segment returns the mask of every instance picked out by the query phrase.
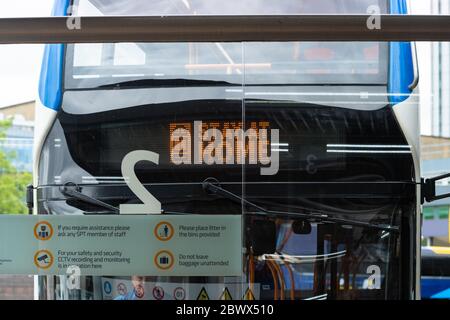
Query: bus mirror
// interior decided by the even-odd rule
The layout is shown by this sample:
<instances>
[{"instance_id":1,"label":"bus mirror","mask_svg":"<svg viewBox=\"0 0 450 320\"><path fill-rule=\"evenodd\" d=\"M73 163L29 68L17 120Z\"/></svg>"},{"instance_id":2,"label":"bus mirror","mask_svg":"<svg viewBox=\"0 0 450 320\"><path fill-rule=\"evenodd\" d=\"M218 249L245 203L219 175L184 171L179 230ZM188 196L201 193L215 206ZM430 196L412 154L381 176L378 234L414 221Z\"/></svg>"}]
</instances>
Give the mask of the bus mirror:
<instances>
[{"instance_id":1,"label":"bus mirror","mask_svg":"<svg viewBox=\"0 0 450 320\"><path fill-rule=\"evenodd\" d=\"M425 179L422 178L421 187L421 201L422 205L425 201L427 202L431 202L437 200L446 198L450 197L450 193L448 193L437 195L436 192L436 182L443 179L448 178L450 177L450 173L448 173L443 175L439 176L433 178Z\"/></svg>"},{"instance_id":2,"label":"bus mirror","mask_svg":"<svg viewBox=\"0 0 450 320\"><path fill-rule=\"evenodd\" d=\"M254 255L256 256L260 256L264 254L274 254L276 250L276 227L274 221L261 219L250 219L248 223L246 228L247 248L251 248Z\"/></svg>"},{"instance_id":3,"label":"bus mirror","mask_svg":"<svg viewBox=\"0 0 450 320\"><path fill-rule=\"evenodd\" d=\"M292 223L292 229L295 234L299 234L306 235L311 233L312 229L311 223L309 221L305 220L297 220Z\"/></svg>"},{"instance_id":4,"label":"bus mirror","mask_svg":"<svg viewBox=\"0 0 450 320\"><path fill-rule=\"evenodd\" d=\"M26 202L29 214L32 215L33 213L34 202L33 197L33 193L34 189L32 184L28 184L26 188Z\"/></svg>"}]
</instances>

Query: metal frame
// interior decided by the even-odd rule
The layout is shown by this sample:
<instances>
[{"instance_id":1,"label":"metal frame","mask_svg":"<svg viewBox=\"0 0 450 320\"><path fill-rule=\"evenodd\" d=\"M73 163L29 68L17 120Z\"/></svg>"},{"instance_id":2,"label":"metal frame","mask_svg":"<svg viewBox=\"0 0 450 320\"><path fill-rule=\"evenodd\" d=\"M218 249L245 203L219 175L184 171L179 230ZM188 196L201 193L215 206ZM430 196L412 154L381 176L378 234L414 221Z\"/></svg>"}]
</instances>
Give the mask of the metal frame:
<instances>
[{"instance_id":1,"label":"metal frame","mask_svg":"<svg viewBox=\"0 0 450 320\"><path fill-rule=\"evenodd\" d=\"M77 43L110 42L228 42L251 41L450 41L450 16L408 15L380 15L381 29L370 30L366 25L372 16L364 15L312 15L256 16L141 16L63 17L29 18L0 18L0 44L37 43ZM80 18L81 29L70 29L68 20Z\"/></svg>"}]
</instances>

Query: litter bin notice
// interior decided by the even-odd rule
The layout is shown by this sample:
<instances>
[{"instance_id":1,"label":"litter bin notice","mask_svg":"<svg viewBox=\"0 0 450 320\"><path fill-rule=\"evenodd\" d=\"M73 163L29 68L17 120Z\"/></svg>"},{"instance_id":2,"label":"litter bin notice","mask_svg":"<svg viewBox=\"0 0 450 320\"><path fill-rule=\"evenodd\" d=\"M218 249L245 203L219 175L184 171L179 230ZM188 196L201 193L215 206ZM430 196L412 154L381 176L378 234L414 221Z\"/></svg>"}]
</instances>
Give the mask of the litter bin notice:
<instances>
[{"instance_id":1,"label":"litter bin notice","mask_svg":"<svg viewBox=\"0 0 450 320\"><path fill-rule=\"evenodd\" d=\"M112 276L131 275L179 276L240 276L242 268L242 252L241 217L233 215L199 215L167 216L163 215L109 216L0 216L0 274L18 274L65 275L69 269L78 268L81 275L108 275Z\"/></svg>"}]
</instances>

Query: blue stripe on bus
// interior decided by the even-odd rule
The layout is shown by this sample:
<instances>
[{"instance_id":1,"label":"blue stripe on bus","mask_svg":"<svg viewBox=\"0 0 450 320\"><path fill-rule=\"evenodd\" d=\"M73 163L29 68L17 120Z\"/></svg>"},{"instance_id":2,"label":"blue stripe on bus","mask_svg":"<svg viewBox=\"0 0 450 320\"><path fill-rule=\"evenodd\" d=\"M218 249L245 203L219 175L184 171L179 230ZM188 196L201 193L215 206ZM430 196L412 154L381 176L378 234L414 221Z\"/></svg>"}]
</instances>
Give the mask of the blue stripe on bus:
<instances>
[{"instance_id":1,"label":"blue stripe on bus","mask_svg":"<svg viewBox=\"0 0 450 320\"><path fill-rule=\"evenodd\" d=\"M429 276L425 277L422 277L421 282L421 294L422 298L427 299L450 299L450 278L444 277L434 277Z\"/></svg>"},{"instance_id":2,"label":"blue stripe on bus","mask_svg":"<svg viewBox=\"0 0 450 320\"><path fill-rule=\"evenodd\" d=\"M388 91L390 95L390 101L392 105L400 103L407 99L411 93L409 86L414 80L414 71L411 42L391 42L390 47L389 81L388 86ZM406 0L390 0L390 14L408 14Z\"/></svg>"},{"instance_id":3,"label":"blue stripe on bus","mask_svg":"<svg viewBox=\"0 0 450 320\"><path fill-rule=\"evenodd\" d=\"M443 291L439 293L432 296L431 298L434 299L450 299L450 288L448 289Z\"/></svg>"},{"instance_id":4,"label":"blue stripe on bus","mask_svg":"<svg viewBox=\"0 0 450 320\"><path fill-rule=\"evenodd\" d=\"M62 91L63 73L64 45L62 44L50 44L45 46L42 66L41 69L39 84L39 98L44 106L57 111L60 108L62 99ZM56 0L52 12L52 16L66 16L68 8L69 8L70 0Z\"/></svg>"}]
</instances>

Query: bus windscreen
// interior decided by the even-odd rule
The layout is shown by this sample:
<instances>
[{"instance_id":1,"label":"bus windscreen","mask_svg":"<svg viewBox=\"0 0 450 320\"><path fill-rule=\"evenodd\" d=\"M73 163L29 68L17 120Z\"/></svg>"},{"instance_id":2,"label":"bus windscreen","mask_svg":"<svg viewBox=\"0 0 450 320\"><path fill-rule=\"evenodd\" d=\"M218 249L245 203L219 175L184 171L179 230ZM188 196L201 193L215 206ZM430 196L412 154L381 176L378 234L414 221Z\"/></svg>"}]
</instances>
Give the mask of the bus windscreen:
<instances>
[{"instance_id":1,"label":"bus windscreen","mask_svg":"<svg viewBox=\"0 0 450 320\"><path fill-rule=\"evenodd\" d=\"M174 86L174 79L221 81L242 86L242 75L245 75L245 85L331 84L357 84L382 85L387 84L388 44L380 42L337 42L321 43L315 42L241 43L212 43L127 43L105 44L83 44L69 45L66 53L67 59L65 84L67 89L97 88L101 86L139 80L162 80L164 86ZM367 14L368 8L376 6L380 13L387 13L388 5L386 0L359 0L355 1L341 0L293 0L275 1L258 0L246 1L188 0L139 2L124 0L119 1L87 0L75 1L72 14L83 16L118 15L128 16L145 15L285 15L308 14ZM139 86L158 86L162 82L149 84L140 82Z\"/></svg>"}]
</instances>

